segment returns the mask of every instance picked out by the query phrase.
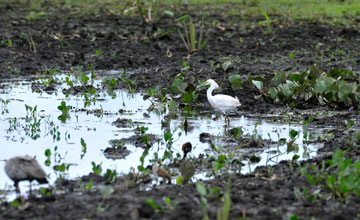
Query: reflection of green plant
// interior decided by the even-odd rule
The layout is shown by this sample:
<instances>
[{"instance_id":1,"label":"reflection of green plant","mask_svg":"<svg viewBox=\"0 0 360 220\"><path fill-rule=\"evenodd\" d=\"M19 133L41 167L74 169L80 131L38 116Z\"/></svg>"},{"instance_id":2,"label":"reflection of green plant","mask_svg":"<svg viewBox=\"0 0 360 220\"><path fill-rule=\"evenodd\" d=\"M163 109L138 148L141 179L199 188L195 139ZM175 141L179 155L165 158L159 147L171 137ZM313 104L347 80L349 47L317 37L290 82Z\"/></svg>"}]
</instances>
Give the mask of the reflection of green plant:
<instances>
[{"instance_id":1,"label":"reflection of green plant","mask_svg":"<svg viewBox=\"0 0 360 220\"><path fill-rule=\"evenodd\" d=\"M204 20L204 16L202 19L200 23L200 32L198 38L197 37L195 24L194 24L190 15L185 15L175 20L177 23L179 28L178 29L179 36L180 36L184 44L187 49L188 53L192 53L197 51L201 51L207 43L209 38L208 35L204 40L204 26L203 28ZM185 33L182 33L181 29L183 29ZM188 23L185 22L188 20Z\"/></svg>"},{"instance_id":2,"label":"reflection of green plant","mask_svg":"<svg viewBox=\"0 0 360 220\"><path fill-rule=\"evenodd\" d=\"M69 171L70 167L72 164L66 162L65 160L66 154L63 156L58 152L58 148L59 147L55 146L53 152L53 154L50 149L46 149L44 153L47 158L45 162L45 165L50 167L52 162L51 162L50 158L52 154L53 155L54 161L54 165L53 167L58 179L63 179L68 174L67 172Z\"/></svg>"},{"instance_id":3,"label":"reflection of green plant","mask_svg":"<svg viewBox=\"0 0 360 220\"><path fill-rule=\"evenodd\" d=\"M39 133L41 132L40 127L41 123L41 119L38 119L37 116L37 106L33 107L30 106L25 104L25 106L27 114L25 119L26 125L25 127L26 135L30 137L35 140L36 139L40 137L40 135Z\"/></svg>"},{"instance_id":4,"label":"reflection of green plant","mask_svg":"<svg viewBox=\"0 0 360 220\"><path fill-rule=\"evenodd\" d=\"M9 113L7 106L10 101L9 99L4 99L0 98L1 104L1 113L2 115L8 113Z\"/></svg>"},{"instance_id":5,"label":"reflection of green plant","mask_svg":"<svg viewBox=\"0 0 360 220\"><path fill-rule=\"evenodd\" d=\"M66 102L64 101L62 101L60 105L57 107L62 113L59 117L58 115L58 119L62 122L66 122L66 119L70 118L69 113L69 111L71 107L70 105L66 105Z\"/></svg>"},{"instance_id":6,"label":"reflection of green plant","mask_svg":"<svg viewBox=\"0 0 360 220\"><path fill-rule=\"evenodd\" d=\"M82 137L80 141L81 143L82 149L82 153L81 153L80 157L82 160L85 155L87 151L87 145L83 138Z\"/></svg>"},{"instance_id":7,"label":"reflection of green plant","mask_svg":"<svg viewBox=\"0 0 360 220\"><path fill-rule=\"evenodd\" d=\"M360 159L352 162L350 158L344 158L344 152L339 149L336 149L333 154L331 159L324 161L320 170L317 170L316 167L311 168L315 174L308 173L306 165L300 168L300 173L305 176L309 183L313 185L319 185L326 190L331 192L335 197L340 199L341 201L345 203L349 197L355 195L360 197Z\"/></svg>"},{"instance_id":8,"label":"reflection of green plant","mask_svg":"<svg viewBox=\"0 0 360 220\"><path fill-rule=\"evenodd\" d=\"M269 78L257 77L252 79L252 83L260 90L263 96L276 102L290 103L300 99L303 102L309 102L316 99L318 103L322 105L329 104L329 105L334 104L340 106L354 106L356 109L360 103L360 85L356 76L352 71L344 70L334 69L327 73L321 71L315 67L311 67L311 68L300 73L288 73L280 72Z\"/></svg>"}]
</instances>

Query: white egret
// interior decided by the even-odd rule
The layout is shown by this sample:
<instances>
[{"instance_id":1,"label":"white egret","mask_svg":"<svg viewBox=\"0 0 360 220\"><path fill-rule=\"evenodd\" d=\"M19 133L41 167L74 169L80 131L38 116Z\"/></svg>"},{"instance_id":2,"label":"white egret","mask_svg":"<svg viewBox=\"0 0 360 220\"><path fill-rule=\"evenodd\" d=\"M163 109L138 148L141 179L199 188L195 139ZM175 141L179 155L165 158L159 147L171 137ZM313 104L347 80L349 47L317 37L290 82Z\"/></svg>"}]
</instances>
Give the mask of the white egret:
<instances>
[{"instance_id":1,"label":"white egret","mask_svg":"<svg viewBox=\"0 0 360 220\"><path fill-rule=\"evenodd\" d=\"M30 182L30 194L31 192L31 183L33 180L37 180L37 182L42 183L48 183L47 179L45 178L47 177L45 172L36 160L36 159L28 155L24 155L26 156L20 156L14 157L6 161L5 167L5 171L9 178L13 180L16 190L16 191L20 196L20 190L18 184L20 181L27 180Z\"/></svg>"},{"instance_id":2,"label":"white egret","mask_svg":"<svg viewBox=\"0 0 360 220\"><path fill-rule=\"evenodd\" d=\"M215 95L212 95L213 90L218 89L219 87L217 83L212 79L208 79L205 83L204 85L210 85L210 86L207 91L207 98L209 102L213 109L219 112L224 115L225 115L225 124L227 119L229 125L229 120L227 116L228 113L234 110L241 105L237 97L232 97L228 95L219 94Z\"/></svg>"}]
</instances>

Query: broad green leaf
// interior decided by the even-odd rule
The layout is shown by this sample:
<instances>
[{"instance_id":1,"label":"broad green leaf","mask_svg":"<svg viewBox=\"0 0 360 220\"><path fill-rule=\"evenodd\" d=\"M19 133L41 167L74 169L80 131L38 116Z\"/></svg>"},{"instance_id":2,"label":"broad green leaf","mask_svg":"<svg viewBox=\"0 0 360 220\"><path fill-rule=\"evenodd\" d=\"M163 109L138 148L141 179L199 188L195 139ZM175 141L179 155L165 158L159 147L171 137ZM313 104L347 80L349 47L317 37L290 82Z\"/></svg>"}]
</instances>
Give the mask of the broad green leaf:
<instances>
[{"instance_id":1,"label":"broad green leaf","mask_svg":"<svg viewBox=\"0 0 360 220\"><path fill-rule=\"evenodd\" d=\"M229 81L233 90L235 90L240 89L242 85L242 81L240 75L236 74L232 74L229 78Z\"/></svg>"},{"instance_id":2,"label":"broad green leaf","mask_svg":"<svg viewBox=\"0 0 360 220\"><path fill-rule=\"evenodd\" d=\"M315 90L314 88L315 93L321 94L325 92L326 88L325 82L322 80L318 80L316 81Z\"/></svg>"},{"instance_id":3,"label":"broad green leaf","mask_svg":"<svg viewBox=\"0 0 360 220\"><path fill-rule=\"evenodd\" d=\"M235 81L240 79L241 81L241 78L239 74L233 74L229 77L229 81L231 85L234 81Z\"/></svg>"},{"instance_id":4,"label":"broad green leaf","mask_svg":"<svg viewBox=\"0 0 360 220\"><path fill-rule=\"evenodd\" d=\"M293 129L291 129L289 133L291 139L293 139L298 135L298 131L297 131Z\"/></svg>"},{"instance_id":5,"label":"broad green leaf","mask_svg":"<svg viewBox=\"0 0 360 220\"><path fill-rule=\"evenodd\" d=\"M155 90L153 88L149 88L148 90L148 94L150 97L154 97L155 95Z\"/></svg>"},{"instance_id":6,"label":"broad green leaf","mask_svg":"<svg viewBox=\"0 0 360 220\"><path fill-rule=\"evenodd\" d=\"M262 81L252 80L252 82L257 88L258 89L261 91L263 88L263 82Z\"/></svg>"},{"instance_id":7,"label":"broad green leaf","mask_svg":"<svg viewBox=\"0 0 360 220\"><path fill-rule=\"evenodd\" d=\"M184 181L184 177L182 176L178 176L176 179L176 184L179 185Z\"/></svg>"},{"instance_id":8,"label":"broad green leaf","mask_svg":"<svg viewBox=\"0 0 360 220\"><path fill-rule=\"evenodd\" d=\"M196 184L196 188L198 192L199 192L201 196L206 196L207 192L207 191L206 187L204 183L200 181L199 180Z\"/></svg>"},{"instance_id":9,"label":"broad green leaf","mask_svg":"<svg viewBox=\"0 0 360 220\"><path fill-rule=\"evenodd\" d=\"M222 65L222 69L226 72L228 68L229 68L232 63L231 60L229 60L225 61Z\"/></svg>"},{"instance_id":10,"label":"broad green leaf","mask_svg":"<svg viewBox=\"0 0 360 220\"><path fill-rule=\"evenodd\" d=\"M281 84L280 86L279 84L279 89L280 87L281 91L283 94L287 99L291 97L292 93L292 92L289 88L288 84Z\"/></svg>"},{"instance_id":11,"label":"broad green leaf","mask_svg":"<svg viewBox=\"0 0 360 220\"><path fill-rule=\"evenodd\" d=\"M268 92L269 95L271 99L275 100L277 96L277 92L276 88L273 88L273 87L269 89Z\"/></svg>"},{"instance_id":12,"label":"broad green leaf","mask_svg":"<svg viewBox=\"0 0 360 220\"><path fill-rule=\"evenodd\" d=\"M336 80L335 79L331 77L324 76L322 77L321 77L324 82L324 83L327 88L333 84Z\"/></svg>"},{"instance_id":13,"label":"broad green leaf","mask_svg":"<svg viewBox=\"0 0 360 220\"><path fill-rule=\"evenodd\" d=\"M185 93L183 99L183 103L191 103L192 99L192 94L190 93Z\"/></svg>"}]
</instances>

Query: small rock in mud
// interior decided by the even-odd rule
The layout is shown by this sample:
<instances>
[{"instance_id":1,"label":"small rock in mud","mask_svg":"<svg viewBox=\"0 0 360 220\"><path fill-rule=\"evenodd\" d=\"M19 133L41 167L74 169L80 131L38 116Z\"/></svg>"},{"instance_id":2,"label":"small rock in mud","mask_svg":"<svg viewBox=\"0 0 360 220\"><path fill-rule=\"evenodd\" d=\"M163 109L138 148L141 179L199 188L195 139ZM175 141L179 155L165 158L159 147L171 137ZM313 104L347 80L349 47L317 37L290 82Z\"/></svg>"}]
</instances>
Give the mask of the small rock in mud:
<instances>
[{"instance_id":1,"label":"small rock in mud","mask_svg":"<svg viewBox=\"0 0 360 220\"><path fill-rule=\"evenodd\" d=\"M128 138L123 138L115 140L110 140L109 143L113 146L120 146L125 144L126 143L135 145L135 147L139 147L144 148L144 149L148 147L146 143L145 142L143 137L146 136L149 142L149 146L151 146L156 142L158 142L162 139L157 136L153 134L145 134L143 135L134 135Z\"/></svg>"},{"instance_id":2,"label":"small rock in mud","mask_svg":"<svg viewBox=\"0 0 360 220\"><path fill-rule=\"evenodd\" d=\"M131 119L119 118L116 121L112 122L112 125L117 127L120 128L126 128L126 127L128 128L132 126L132 121Z\"/></svg>"},{"instance_id":3,"label":"small rock in mud","mask_svg":"<svg viewBox=\"0 0 360 220\"><path fill-rule=\"evenodd\" d=\"M130 119L120 118L119 117L116 121L112 122L112 125L117 127L120 128L130 128L134 126L135 125L145 124L142 122L136 122L135 120L135 122Z\"/></svg>"},{"instance_id":4,"label":"small rock in mud","mask_svg":"<svg viewBox=\"0 0 360 220\"><path fill-rule=\"evenodd\" d=\"M129 155L131 151L129 151L126 147L120 146L116 147L109 147L104 150L104 154L106 158L111 159L123 159Z\"/></svg>"}]
</instances>

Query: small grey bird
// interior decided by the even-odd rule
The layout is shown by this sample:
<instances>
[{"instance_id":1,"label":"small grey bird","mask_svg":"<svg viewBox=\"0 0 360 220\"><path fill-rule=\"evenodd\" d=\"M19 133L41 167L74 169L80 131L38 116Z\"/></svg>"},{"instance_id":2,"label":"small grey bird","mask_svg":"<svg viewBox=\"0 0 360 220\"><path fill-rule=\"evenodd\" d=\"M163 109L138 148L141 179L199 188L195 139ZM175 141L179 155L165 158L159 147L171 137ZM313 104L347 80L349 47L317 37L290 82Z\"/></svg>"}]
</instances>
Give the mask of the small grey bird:
<instances>
[{"instance_id":1,"label":"small grey bird","mask_svg":"<svg viewBox=\"0 0 360 220\"><path fill-rule=\"evenodd\" d=\"M13 180L14 181L14 185L16 189L16 191L20 196L20 191L18 183L24 180L28 180L30 183L30 194L31 192L31 183L34 179L35 180L41 184L49 183L48 182L46 178L47 177L45 172L36 160L36 159L28 155L24 155L26 156L20 156L14 157L6 161L5 167L5 171L9 178Z\"/></svg>"}]
</instances>

